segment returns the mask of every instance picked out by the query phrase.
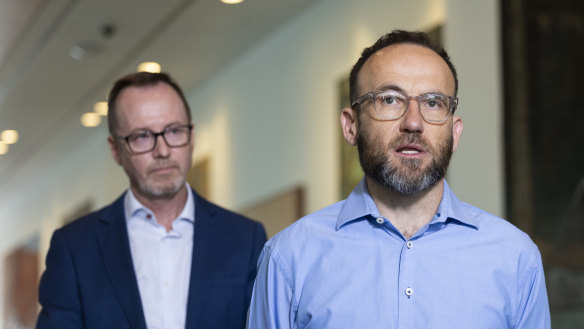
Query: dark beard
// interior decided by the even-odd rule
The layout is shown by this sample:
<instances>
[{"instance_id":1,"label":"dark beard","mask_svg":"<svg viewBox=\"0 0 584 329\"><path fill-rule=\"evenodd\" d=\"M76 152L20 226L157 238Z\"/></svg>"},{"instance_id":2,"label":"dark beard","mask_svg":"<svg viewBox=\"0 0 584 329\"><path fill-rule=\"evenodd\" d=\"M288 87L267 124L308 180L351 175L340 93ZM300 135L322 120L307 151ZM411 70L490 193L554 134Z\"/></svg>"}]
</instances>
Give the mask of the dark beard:
<instances>
[{"instance_id":1,"label":"dark beard","mask_svg":"<svg viewBox=\"0 0 584 329\"><path fill-rule=\"evenodd\" d=\"M389 189L400 193L404 195L413 195L432 187L439 181L444 178L452 155L453 138L452 131L444 142L438 146L438 151L431 147L419 134L413 133L409 133L397 138L385 147L372 141L360 131L357 141L360 162L365 175L379 184ZM421 159L401 159L401 168L394 167L389 162L388 152L404 142L410 144L416 144L425 148L432 156L432 163L426 168L420 168L421 163Z\"/></svg>"}]
</instances>

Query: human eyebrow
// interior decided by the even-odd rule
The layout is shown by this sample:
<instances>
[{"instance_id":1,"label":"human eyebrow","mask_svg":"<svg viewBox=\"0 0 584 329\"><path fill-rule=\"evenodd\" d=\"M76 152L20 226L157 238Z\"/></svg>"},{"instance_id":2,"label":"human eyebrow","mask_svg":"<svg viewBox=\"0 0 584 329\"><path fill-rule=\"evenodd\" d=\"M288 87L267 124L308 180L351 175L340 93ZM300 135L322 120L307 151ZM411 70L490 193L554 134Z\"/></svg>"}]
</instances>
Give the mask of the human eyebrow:
<instances>
[{"instance_id":1,"label":"human eyebrow","mask_svg":"<svg viewBox=\"0 0 584 329\"><path fill-rule=\"evenodd\" d=\"M125 135L118 135L118 138L126 139L140 135L147 134L152 134L153 132L147 129L143 128L136 128L129 133Z\"/></svg>"},{"instance_id":2,"label":"human eyebrow","mask_svg":"<svg viewBox=\"0 0 584 329\"><path fill-rule=\"evenodd\" d=\"M403 94L408 95L408 94L404 89L397 85L393 84L384 84L379 87L376 91L384 92L387 91L395 91ZM449 95L441 90L437 89L433 89L428 91L418 94L420 95L437 94L438 94L446 96L450 96Z\"/></svg>"},{"instance_id":3,"label":"human eyebrow","mask_svg":"<svg viewBox=\"0 0 584 329\"><path fill-rule=\"evenodd\" d=\"M178 126L181 126L186 125L182 123L177 121L173 121L175 122L172 122L166 125L165 128L166 129Z\"/></svg>"},{"instance_id":4,"label":"human eyebrow","mask_svg":"<svg viewBox=\"0 0 584 329\"><path fill-rule=\"evenodd\" d=\"M387 91L395 91L404 94L406 94L405 90L402 88L394 84L384 84L377 89L375 90L384 92Z\"/></svg>"},{"instance_id":5,"label":"human eyebrow","mask_svg":"<svg viewBox=\"0 0 584 329\"><path fill-rule=\"evenodd\" d=\"M152 133L154 133L154 131L148 128L144 127L139 127L141 128L136 128L133 130L132 130L130 134ZM163 130L174 127L183 125L181 122L175 121L166 125Z\"/></svg>"},{"instance_id":6,"label":"human eyebrow","mask_svg":"<svg viewBox=\"0 0 584 329\"><path fill-rule=\"evenodd\" d=\"M151 133L152 131L146 128L137 128L133 130L132 130L129 135L139 134L146 133Z\"/></svg>"},{"instance_id":7,"label":"human eyebrow","mask_svg":"<svg viewBox=\"0 0 584 329\"><path fill-rule=\"evenodd\" d=\"M449 96L449 95L441 90L437 89L435 89L419 94L421 95L436 94L438 95Z\"/></svg>"}]
</instances>

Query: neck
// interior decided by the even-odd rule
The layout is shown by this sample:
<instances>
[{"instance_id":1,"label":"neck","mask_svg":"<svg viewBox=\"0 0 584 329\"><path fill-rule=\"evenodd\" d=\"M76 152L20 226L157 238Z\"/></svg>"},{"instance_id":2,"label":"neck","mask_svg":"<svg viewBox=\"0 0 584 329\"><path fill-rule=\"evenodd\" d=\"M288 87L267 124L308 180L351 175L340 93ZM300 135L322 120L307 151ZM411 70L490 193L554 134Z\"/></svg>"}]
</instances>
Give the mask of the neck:
<instances>
[{"instance_id":1,"label":"neck","mask_svg":"<svg viewBox=\"0 0 584 329\"><path fill-rule=\"evenodd\" d=\"M381 215L389 220L400 232L406 239L410 238L422 227L430 222L437 210L442 198L444 181L443 179L429 189L413 195L405 195L381 185L369 178L366 178L367 188Z\"/></svg>"},{"instance_id":2,"label":"neck","mask_svg":"<svg viewBox=\"0 0 584 329\"><path fill-rule=\"evenodd\" d=\"M177 192L170 196L160 197L154 197L146 196L137 191L134 187L131 187L133 193L137 200L149 209L153 211L158 223L162 225L166 228L167 232L171 230L173 221L177 218L184 208L188 197L188 192L186 186L182 186Z\"/></svg>"}]
</instances>

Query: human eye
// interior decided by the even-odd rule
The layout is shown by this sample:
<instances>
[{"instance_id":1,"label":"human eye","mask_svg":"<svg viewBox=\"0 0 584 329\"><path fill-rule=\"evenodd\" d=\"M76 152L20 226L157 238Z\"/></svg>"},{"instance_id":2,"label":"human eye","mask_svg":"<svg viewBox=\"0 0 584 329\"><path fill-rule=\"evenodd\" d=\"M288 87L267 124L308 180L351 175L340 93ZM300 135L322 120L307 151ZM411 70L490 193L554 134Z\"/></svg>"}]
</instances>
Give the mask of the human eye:
<instances>
[{"instance_id":1,"label":"human eye","mask_svg":"<svg viewBox=\"0 0 584 329\"><path fill-rule=\"evenodd\" d=\"M389 107L400 106L404 103L404 97L398 94L394 93L382 93L377 95L377 103L385 107Z\"/></svg>"},{"instance_id":2,"label":"human eye","mask_svg":"<svg viewBox=\"0 0 584 329\"><path fill-rule=\"evenodd\" d=\"M164 134L167 136L175 136L184 134L187 128L184 126L172 126L165 129Z\"/></svg>"},{"instance_id":3,"label":"human eye","mask_svg":"<svg viewBox=\"0 0 584 329\"><path fill-rule=\"evenodd\" d=\"M167 133L174 134L180 132L180 128L178 127L170 127L166 128L165 132Z\"/></svg>"},{"instance_id":4,"label":"human eye","mask_svg":"<svg viewBox=\"0 0 584 329\"><path fill-rule=\"evenodd\" d=\"M438 110L442 110L447 108L448 99L446 96L442 95L433 94L429 94L427 95L423 95L423 97L421 97L421 102L425 108L430 109Z\"/></svg>"},{"instance_id":5,"label":"human eye","mask_svg":"<svg viewBox=\"0 0 584 329\"><path fill-rule=\"evenodd\" d=\"M130 141L136 142L145 141L151 138L152 137L152 133L148 131L140 131L132 134L128 137Z\"/></svg>"}]
</instances>

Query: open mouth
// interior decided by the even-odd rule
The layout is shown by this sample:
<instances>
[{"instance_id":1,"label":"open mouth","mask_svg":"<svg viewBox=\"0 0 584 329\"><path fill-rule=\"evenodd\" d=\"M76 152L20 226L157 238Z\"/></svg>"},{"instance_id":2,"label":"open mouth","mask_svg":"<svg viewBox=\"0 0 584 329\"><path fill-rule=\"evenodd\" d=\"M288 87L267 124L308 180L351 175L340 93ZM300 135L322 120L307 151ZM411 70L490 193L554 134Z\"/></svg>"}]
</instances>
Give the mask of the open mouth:
<instances>
[{"instance_id":1,"label":"open mouth","mask_svg":"<svg viewBox=\"0 0 584 329\"><path fill-rule=\"evenodd\" d=\"M417 155L419 155L425 153L424 149L418 146L414 145L409 145L405 146L401 146L395 150L397 153L408 156Z\"/></svg>"}]
</instances>

